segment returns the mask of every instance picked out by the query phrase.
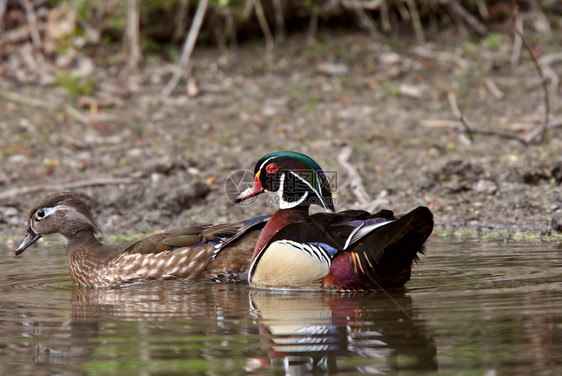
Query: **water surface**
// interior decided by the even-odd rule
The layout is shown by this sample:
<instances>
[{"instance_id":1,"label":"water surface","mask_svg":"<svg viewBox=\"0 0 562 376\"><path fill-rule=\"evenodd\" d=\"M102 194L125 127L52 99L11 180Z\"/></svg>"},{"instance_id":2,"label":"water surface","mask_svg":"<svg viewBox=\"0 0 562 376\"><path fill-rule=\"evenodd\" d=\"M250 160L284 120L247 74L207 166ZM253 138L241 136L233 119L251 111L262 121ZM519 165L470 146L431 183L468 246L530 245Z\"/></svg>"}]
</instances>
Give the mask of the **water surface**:
<instances>
[{"instance_id":1,"label":"water surface","mask_svg":"<svg viewBox=\"0 0 562 376\"><path fill-rule=\"evenodd\" d=\"M16 258L12 249L3 248L0 264L0 374L90 374L94 375L221 374L387 374L542 375L562 375L562 246L554 243L512 243L430 239L427 254L416 268L405 293L373 293L275 292L249 289L246 285L191 284L176 282L146 283L111 289L74 288L68 276L65 252L58 243L41 243Z\"/></svg>"}]
</instances>

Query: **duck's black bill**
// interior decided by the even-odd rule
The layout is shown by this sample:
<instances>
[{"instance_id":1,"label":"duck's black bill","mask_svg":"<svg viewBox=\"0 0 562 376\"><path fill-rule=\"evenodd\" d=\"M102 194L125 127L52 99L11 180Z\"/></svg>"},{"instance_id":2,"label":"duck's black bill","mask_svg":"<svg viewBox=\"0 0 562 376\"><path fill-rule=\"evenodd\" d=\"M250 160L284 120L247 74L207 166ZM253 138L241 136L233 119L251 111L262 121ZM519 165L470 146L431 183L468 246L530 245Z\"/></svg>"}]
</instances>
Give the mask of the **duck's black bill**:
<instances>
[{"instance_id":1,"label":"duck's black bill","mask_svg":"<svg viewBox=\"0 0 562 376\"><path fill-rule=\"evenodd\" d=\"M24 239L18 247L15 252L16 257L17 256L24 252L25 250L39 239L42 237L38 234L29 227L26 234Z\"/></svg>"}]
</instances>

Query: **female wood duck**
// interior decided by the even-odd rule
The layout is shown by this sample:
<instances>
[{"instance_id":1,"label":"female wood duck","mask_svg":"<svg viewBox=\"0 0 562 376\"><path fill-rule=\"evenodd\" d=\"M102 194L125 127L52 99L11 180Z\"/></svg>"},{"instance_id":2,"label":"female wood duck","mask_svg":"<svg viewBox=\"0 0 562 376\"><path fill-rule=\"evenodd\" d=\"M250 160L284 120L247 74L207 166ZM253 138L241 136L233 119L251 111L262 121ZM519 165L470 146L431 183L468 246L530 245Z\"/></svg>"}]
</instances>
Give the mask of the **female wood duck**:
<instances>
[{"instance_id":1,"label":"female wood duck","mask_svg":"<svg viewBox=\"0 0 562 376\"><path fill-rule=\"evenodd\" d=\"M94 236L101 233L101 229L85 202L71 193L63 192L50 195L30 211L25 238L14 253L18 256L44 235L56 233L60 234L69 252L69 266L72 279L76 285L95 287L107 287L148 280L179 279L187 281L206 281L233 282L246 280L251 255L257 238L268 217L260 217L233 224L192 226L184 227L145 238L124 249L103 244Z\"/></svg>"},{"instance_id":2,"label":"female wood duck","mask_svg":"<svg viewBox=\"0 0 562 376\"><path fill-rule=\"evenodd\" d=\"M251 187L236 197L239 202L267 191L277 193L280 208L270 219L261 233L255 246L248 278L251 286L267 288L311 289L320 288L343 290L364 290L402 287L410 278L412 264L424 251L423 244L433 230L433 215L427 207L419 207L403 216L396 216L387 209L374 214L359 210L349 210L335 214L328 180L319 165L308 156L294 152L284 151L266 154L255 165L255 179ZM317 204L332 212L309 215L310 204Z\"/></svg>"}]
</instances>

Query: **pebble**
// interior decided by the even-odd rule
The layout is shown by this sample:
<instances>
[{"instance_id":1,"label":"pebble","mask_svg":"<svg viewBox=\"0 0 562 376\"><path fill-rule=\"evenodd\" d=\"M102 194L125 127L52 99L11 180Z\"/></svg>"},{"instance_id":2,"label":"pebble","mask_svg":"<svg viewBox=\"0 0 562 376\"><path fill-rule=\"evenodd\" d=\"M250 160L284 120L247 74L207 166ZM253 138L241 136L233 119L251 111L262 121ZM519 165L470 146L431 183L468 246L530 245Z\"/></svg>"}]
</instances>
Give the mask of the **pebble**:
<instances>
[{"instance_id":1,"label":"pebble","mask_svg":"<svg viewBox=\"0 0 562 376\"><path fill-rule=\"evenodd\" d=\"M497 190L497 185L491 181L480 179L473 187L474 191L478 193L484 193L490 195L494 194Z\"/></svg>"},{"instance_id":2,"label":"pebble","mask_svg":"<svg viewBox=\"0 0 562 376\"><path fill-rule=\"evenodd\" d=\"M349 69L347 65L343 64L322 63L317 65L316 69L318 73L324 74L329 76L344 75L348 73Z\"/></svg>"}]
</instances>

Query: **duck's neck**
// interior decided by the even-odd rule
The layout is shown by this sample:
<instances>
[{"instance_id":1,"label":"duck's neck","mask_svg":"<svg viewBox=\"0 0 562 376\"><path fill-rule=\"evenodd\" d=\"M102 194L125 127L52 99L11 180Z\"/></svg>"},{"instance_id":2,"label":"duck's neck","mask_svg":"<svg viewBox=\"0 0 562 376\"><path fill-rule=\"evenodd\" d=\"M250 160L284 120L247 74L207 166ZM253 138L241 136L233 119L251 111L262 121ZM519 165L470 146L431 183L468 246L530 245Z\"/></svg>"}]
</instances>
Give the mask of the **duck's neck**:
<instances>
[{"instance_id":1,"label":"duck's neck","mask_svg":"<svg viewBox=\"0 0 562 376\"><path fill-rule=\"evenodd\" d=\"M276 233L288 224L309 216L309 205L303 205L288 209L280 209L269 219L266 225L260 234L255 246L254 252L252 256L252 261L259 253L267 244Z\"/></svg>"},{"instance_id":2,"label":"duck's neck","mask_svg":"<svg viewBox=\"0 0 562 376\"><path fill-rule=\"evenodd\" d=\"M85 286L95 286L95 280L91 277L97 275L96 271L100 271L101 266L108 262L114 255L112 251L112 247L105 245L99 241L91 231L80 231L68 237L63 236L67 250L69 251L69 266L71 277L75 284Z\"/></svg>"},{"instance_id":3,"label":"duck's neck","mask_svg":"<svg viewBox=\"0 0 562 376\"><path fill-rule=\"evenodd\" d=\"M80 231L78 232L71 235L73 236L62 236L65 246L68 250L70 255L81 257L93 256L96 257L99 253L103 252L104 245L99 241L91 231Z\"/></svg>"}]
</instances>

